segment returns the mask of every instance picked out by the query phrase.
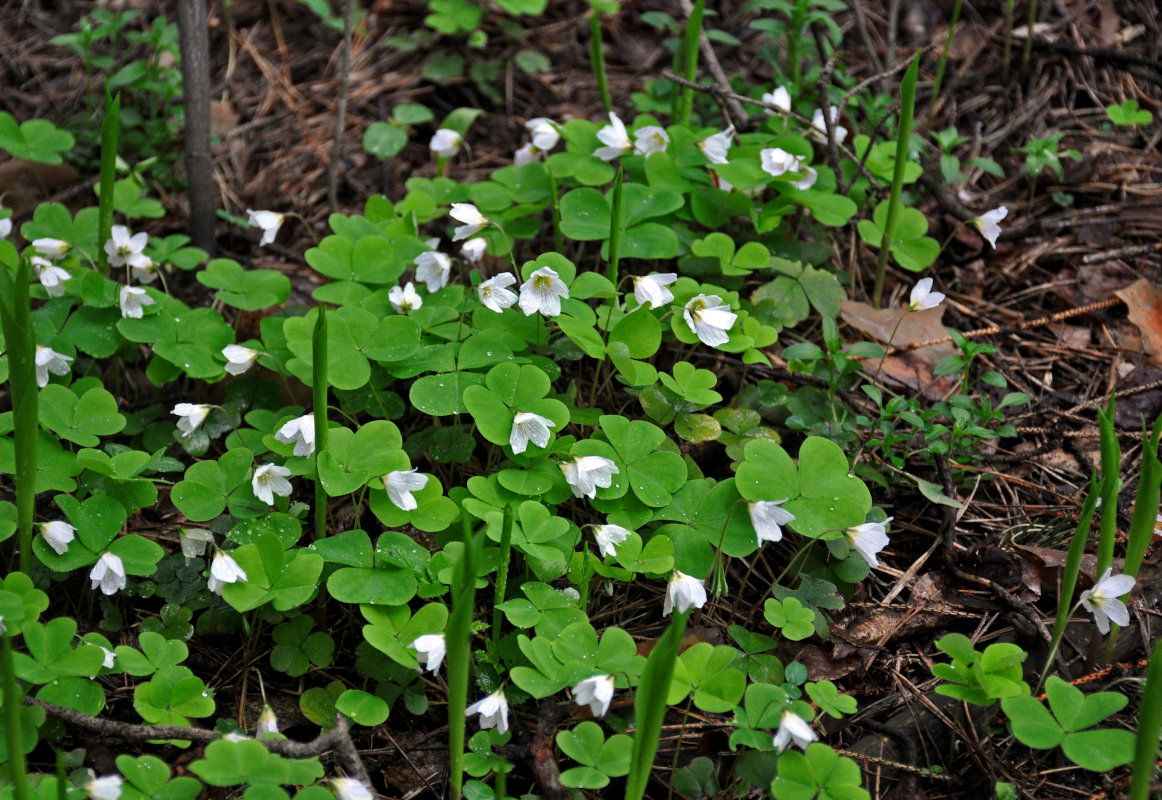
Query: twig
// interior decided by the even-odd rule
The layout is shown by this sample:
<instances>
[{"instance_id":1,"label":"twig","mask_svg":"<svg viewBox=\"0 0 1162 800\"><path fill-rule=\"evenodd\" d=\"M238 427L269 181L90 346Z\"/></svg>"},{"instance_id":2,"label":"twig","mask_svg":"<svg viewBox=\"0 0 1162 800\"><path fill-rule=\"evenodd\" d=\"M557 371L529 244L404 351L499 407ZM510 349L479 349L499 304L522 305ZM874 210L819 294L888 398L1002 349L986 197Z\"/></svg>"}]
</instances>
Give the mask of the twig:
<instances>
[{"instance_id":1,"label":"twig","mask_svg":"<svg viewBox=\"0 0 1162 800\"><path fill-rule=\"evenodd\" d=\"M340 89L337 104L337 114L332 155L327 168L328 201L332 212L338 212L337 192L338 170L342 155L342 141L346 125L346 115L350 86L350 71L353 30L354 0L346 0L344 12L344 34L340 70Z\"/></svg>"},{"instance_id":2,"label":"twig","mask_svg":"<svg viewBox=\"0 0 1162 800\"><path fill-rule=\"evenodd\" d=\"M26 696L25 704L42 707L49 716L70 725L126 742L135 742L159 739L175 739L203 744L208 744L223 737L218 732L199 728L165 725L141 725L97 718L84 713ZM348 771L369 786L369 776L350 736L349 723L344 715L338 714L335 726L308 742L273 739L258 739L271 753L293 758L309 758L333 751L341 755Z\"/></svg>"},{"instance_id":3,"label":"twig","mask_svg":"<svg viewBox=\"0 0 1162 800\"><path fill-rule=\"evenodd\" d=\"M215 202L211 155L210 102L210 68L208 34L205 2L177 2L177 9L182 67L182 88L185 113L185 140L184 144L190 212L190 237L193 244L213 256L215 251Z\"/></svg>"},{"instance_id":4,"label":"twig","mask_svg":"<svg viewBox=\"0 0 1162 800\"><path fill-rule=\"evenodd\" d=\"M704 29L700 33L699 48L707 68L720 92L730 93L730 83L715 53L711 43ZM747 120L746 112L740 102L724 93L722 97L736 128L740 130ZM680 0L683 13L688 19L693 9L691 0Z\"/></svg>"},{"instance_id":5,"label":"twig","mask_svg":"<svg viewBox=\"0 0 1162 800\"><path fill-rule=\"evenodd\" d=\"M824 121L828 159L836 175L837 189L838 194L846 194L848 188L842 172L838 151L838 145L835 134L836 122L832 117L829 92L831 78L835 64L835 58L828 58L820 74L817 86L819 98L819 103ZM811 28L822 50L821 32L816 25Z\"/></svg>"}]
</instances>

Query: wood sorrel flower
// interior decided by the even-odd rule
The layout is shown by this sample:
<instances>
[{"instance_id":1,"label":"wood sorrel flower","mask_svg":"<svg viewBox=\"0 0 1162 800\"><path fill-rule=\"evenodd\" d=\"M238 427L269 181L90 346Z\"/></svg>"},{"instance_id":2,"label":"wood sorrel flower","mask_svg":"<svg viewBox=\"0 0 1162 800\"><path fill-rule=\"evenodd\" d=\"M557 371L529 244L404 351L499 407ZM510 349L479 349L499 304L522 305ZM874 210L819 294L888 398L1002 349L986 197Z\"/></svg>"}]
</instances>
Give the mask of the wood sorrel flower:
<instances>
[{"instance_id":1,"label":"wood sorrel flower","mask_svg":"<svg viewBox=\"0 0 1162 800\"><path fill-rule=\"evenodd\" d=\"M703 581L674 569L668 585L662 613L669 616L676 607L679 613L684 613L692 607L701 608L707 600L707 595Z\"/></svg>"},{"instance_id":2,"label":"wood sorrel flower","mask_svg":"<svg viewBox=\"0 0 1162 800\"><path fill-rule=\"evenodd\" d=\"M558 143L560 139L560 134L554 123L546 118L538 117L528 121L525 125L530 134L533 145L537 151L544 152L552 150Z\"/></svg>"},{"instance_id":3,"label":"wood sorrel flower","mask_svg":"<svg viewBox=\"0 0 1162 800\"><path fill-rule=\"evenodd\" d=\"M787 708L782 716L779 726L774 738L774 746L777 750L782 751L792 744L804 750L809 744L817 739L817 734L803 718Z\"/></svg>"},{"instance_id":4,"label":"wood sorrel flower","mask_svg":"<svg viewBox=\"0 0 1162 800\"><path fill-rule=\"evenodd\" d=\"M729 162L727 156L731 143L735 128L731 124L726 130L712 135L696 142L697 146L711 164L725 164Z\"/></svg>"},{"instance_id":5,"label":"wood sorrel flower","mask_svg":"<svg viewBox=\"0 0 1162 800\"><path fill-rule=\"evenodd\" d=\"M634 276L632 280L634 285L634 296L641 305L648 303L652 310L673 301L674 297L671 291L666 287L676 281L678 277L676 273L656 273L644 276Z\"/></svg>"},{"instance_id":6,"label":"wood sorrel flower","mask_svg":"<svg viewBox=\"0 0 1162 800\"><path fill-rule=\"evenodd\" d=\"M113 267L122 267L126 265L137 267L143 266L149 259L144 254L144 249L148 243L148 233L131 234L130 230L124 225L113 225L110 231L110 239L103 245L108 258L109 265Z\"/></svg>"},{"instance_id":7,"label":"wood sorrel flower","mask_svg":"<svg viewBox=\"0 0 1162 800\"><path fill-rule=\"evenodd\" d=\"M609 112L610 124L597 131L597 137L605 146L596 149L593 155L602 160L611 161L632 150L633 146L625 126L615 112Z\"/></svg>"},{"instance_id":8,"label":"wood sorrel flower","mask_svg":"<svg viewBox=\"0 0 1162 800\"><path fill-rule=\"evenodd\" d=\"M909 311L917 312L937 307L946 298L943 293L932 291L933 278L923 278L917 282L910 294Z\"/></svg>"},{"instance_id":9,"label":"wood sorrel flower","mask_svg":"<svg viewBox=\"0 0 1162 800\"><path fill-rule=\"evenodd\" d=\"M1112 576L1112 569L1107 567L1091 590L1084 591L1080 596L1080 601L1085 608L1093 614L1095 623L1102 634L1108 634L1111 621L1120 626L1127 626L1130 621L1128 609L1120 597L1129 593L1134 587L1136 582L1134 577L1124 574Z\"/></svg>"},{"instance_id":10,"label":"wood sorrel flower","mask_svg":"<svg viewBox=\"0 0 1162 800\"><path fill-rule=\"evenodd\" d=\"M417 656L421 655L425 657L425 669L433 673L437 671L446 653L446 643L444 634L427 634L419 637L411 643L410 647L417 651Z\"/></svg>"},{"instance_id":11,"label":"wood sorrel flower","mask_svg":"<svg viewBox=\"0 0 1162 800\"><path fill-rule=\"evenodd\" d=\"M403 287L395 286L390 289L388 295L389 302L398 313L404 313L421 308L423 304L422 298L418 295L412 282L408 281Z\"/></svg>"},{"instance_id":12,"label":"wood sorrel flower","mask_svg":"<svg viewBox=\"0 0 1162 800\"><path fill-rule=\"evenodd\" d=\"M282 466L271 464L263 464L256 469L252 478L252 489L256 497L268 505L274 505L274 495L285 497L291 495L292 487L288 479L291 473L290 469Z\"/></svg>"},{"instance_id":13,"label":"wood sorrel flower","mask_svg":"<svg viewBox=\"0 0 1162 800\"><path fill-rule=\"evenodd\" d=\"M439 157L444 158L448 158L454 156L463 142L463 137L459 132L451 129L441 128L436 131L431 140L428 148Z\"/></svg>"},{"instance_id":14,"label":"wood sorrel flower","mask_svg":"<svg viewBox=\"0 0 1162 800\"><path fill-rule=\"evenodd\" d=\"M341 778L336 778L331 781L339 800L373 800L373 794L369 788L359 780L354 778L343 777Z\"/></svg>"},{"instance_id":15,"label":"wood sorrel flower","mask_svg":"<svg viewBox=\"0 0 1162 800\"><path fill-rule=\"evenodd\" d=\"M517 294L506 288L517 283L516 278L510 273L503 273L482 282L478 287L477 291L480 302L486 307L495 312L499 313L515 304L518 299ZM483 241L478 238L470 241Z\"/></svg>"},{"instance_id":16,"label":"wood sorrel flower","mask_svg":"<svg viewBox=\"0 0 1162 800\"><path fill-rule=\"evenodd\" d=\"M474 204L466 203L452 203L449 214L452 218L462 224L454 230L453 241L459 241L470 238L488 226L489 221L478 209Z\"/></svg>"},{"instance_id":17,"label":"wood sorrel flower","mask_svg":"<svg viewBox=\"0 0 1162 800\"><path fill-rule=\"evenodd\" d=\"M384 484L389 498L392 503L402 510L409 511L418 508L418 503L411 492L422 490L428 483L428 476L417 472L418 467L413 469L392 471L383 477Z\"/></svg>"},{"instance_id":18,"label":"wood sorrel flower","mask_svg":"<svg viewBox=\"0 0 1162 800\"><path fill-rule=\"evenodd\" d=\"M617 557L617 546L627 540L631 532L627 529L621 526L610 524L594 526L594 536L601 556Z\"/></svg>"},{"instance_id":19,"label":"wood sorrel flower","mask_svg":"<svg viewBox=\"0 0 1162 800\"><path fill-rule=\"evenodd\" d=\"M30 261L39 281L45 289L49 297L62 297L65 291L63 283L71 277L71 273L40 256L31 256Z\"/></svg>"},{"instance_id":20,"label":"wood sorrel flower","mask_svg":"<svg viewBox=\"0 0 1162 800\"><path fill-rule=\"evenodd\" d=\"M92 582L91 589L100 588L103 594L112 595L127 585L127 578L123 563L120 557L110 552L106 551L95 564L90 572L89 577Z\"/></svg>"},{"instance_id":21,"label":"wood sorrel flower","mask_svg":"<svg viewBox=\"0 0 1162 800\"><path fill-rule=\"evenodd\" d=\"M765 93L761 96L761 102L772 105L784 111L790 111L792 103L791 96L788 90L784 86L779 86L773 92ZM765 112L769 115L774 115L776 112L768 108Z\"/></svg>"},{"instance_id":22,"label":"wood sorrel flower","mask_svg":"<svg viewBox=\"0 0 1162 800\"><path fill-rule=\"evenodd\" d=\"M427 290L432 294L447 284L451 269L451 260L449 256L437 251L430 251L419 254L415 260L417 268L415 275L417 280L425 283Z\"/></svg>"},{"instance_id":23,"label":"wood sorrel flower","mask_svg":"<svg viewBox=\"0 0 1162 800\"><path fill-rule=\"evenodd\" d=\"M220 550L215 553L210 569L210 574L207 584L210 591L220 596L222 585L239 582L246 582L248 578L247 574L235 560L229 555Z\"/></svg>"},{"instance_id":24,"label":"wood sorrel flower","mask_svg":"<svg viewBox=\"0 0 1162 800\"><path fill-rule=\"evenodd\" d=\"M46 543L59 555L63 555L68 549L69 544L75 537L75 527L66 522L60 520L41 523L40 532Z\"/></svg>"},{"instance_id":25,"label":"wood sorrel flower","mask_svg":"<svg viewBox=\"0 0 1162 800\"><path fill-rule=\"evenodd\" d=\"M550 439L550 428L556 425L552 420L530 412L518 412L514 417L510 435L510 445L514 453L520 454L525 452L530 441L539 447L547 447Z\"/></svg>"},{"instance_id":26,"label":"wood sorrel flower","mask_svg":"<svg viewBox=\"0 0 1162 800\"><path fill-rule=\"evenodd\" d=\"M171 413L179 417L177 424L178 429L187 437L200 427L214 406L205 404L177 403Z\"/></svg>"},{"instance_id":27,"label":"wood sorrel flower","mask_svg":"<svg viewBox=\"0 0 1162 800\"><path fill-rule=\"evenodd\" d=\"M636 153L647 156L655 152L664 151L669 143L669 136L663 128L656 126L647 126L637 130L634 135L634 149Z\"/></svg>"},{"instance_id":28,"label":"wood sorrel flower","mask_svg":"<svg viewBox=\"0 0 1162 800\"><path fill-rule=\"evenodd\" d=\"M612 476L620 472L613 460L599 456L575 456L573 460L563 462L559 465L575 497L595 498L597 487L608 488L612 485Z\"/></svg>"},{"instance_id":29,"label":"wood sorrel flower","mask_svg":"<svg viewBox=\"0 0 1162 800\"><path fill-rule=\"evenodd\" d=\"M193 528L182 528L179 534L180 545L184 558L188 560L203 555L208 547L214 540L213 533L209 530Z\"/></svg>"},{"instance_id":30,"label":"wood sorrel flower","mask_svg":"<svg viewBox=\"0 0 1162 800\"><path fill-rule=\"evenodd\" d=\"M119 800L122 793L123 778L119 775L110 775L94 779L84 786L92 800Z\"/></svg>"},{"instance_id":31,"label":"wood sorrel flower","mask_svg":"<svg viewBox=\"0 0 1162 800\"><path fill-rule=\"evenodd\" d=\"M1001 232L1000 223L1007 215L1007 206L1001 206L971 220L971 223L995 250L997 239Z\"/></svg>"},{"instance_id":32,"label":"wood sorrel flower","mask_svg":"<svg viewBox=\"0 0 1162 800\"><path fill-rule=\"evenodd\" d=\"M45 237L33 240L32 244L34 248L38 253L46 258L56 261L65 257L72 250L72 245L68 242L58 239Z\"/></svg>"},{"instance_id":33,"label":"wood sorrel flower","mask_svg":"<svg viewBox=\"0 0 1162 800\"><path fill-rule=\"evenodd\" d=\"M589 705L593 716L601 717L606 714L610 706L615 690L615 681L612 675L605 674L593 676L583 680L573 687L572 691L575 703L580 706Z\"/></svg>"},{"instance_id":34,"label":"wood sorrel flower","mask_svg":"<svg viewBox=\"0 0 1162 800\"><path fill-rule=\"evenodd\" d=\"M690 328L704 344L715 347L725 344L729 339L728 332L737 319L737 315L729 310L729 306L725 305L719 296L700 294L690 300L683 309L684 318Z\"/></svg>"},{"instance_id":35,"label":"wood sorrel flower","mask_svg":"<svg viewBox=\"0 0 1162 800\"><path fill-rule=\"evenodd\" d=\"M276 440L285 444L294 444L293 455L300 457L310 456L314 451L314 413L309 413L286 422L275 434Z\"/></svg>"},{"instance_id":36,"label":"wood sorrel flower","mask_svg":"<svg viewBox=\"0 0 1162 800\"><path fill-rule=\"evenodd\" d=\"M123 318L141 319L144 315L144 307L155 304L155 300L143 288L130 286L122 286L119 293L119 304Z\"/></svg>"},{"instance_id":37,"label":"wood sorrel flower","mask_svg":"<svg viewBox=\"0 0 1162 800\"><path fill-rule=\"evenodd\" d=\"M267 245L274 241L281 226L285 220L285 214L264 210L247 210L249 224L262 230L262 236L259 243L260 247Z\"/></svg>"},{"instance_id":38,"label":"wood sorrel flower","mask_svg":"<svg viewBox=\"0 0 1162 800\"><path fill-rule=\"evenodd\" d=\"M845 534L852 546L865 560L872 567L878 567L877 555L889 543L889 538L886 533L887 526L892 521L892 517L888 517L884 522L868 522L847 529Z\"/></svg>"},{"instance_id":39,"label":"wood sorrel flower","mask_svg":"<svg viewBox=\"0 0 1162 800\"><path fill-rule=\"evenodd\" d=\"M223 367L228 374L237 375L245 373L262 353L258 350L235 344L231 344L224 347L221 352L228 362Z\"/></svg>"},{"instance_id":40,"label":"wood sorrel flower","mask_svg":"<svg viewBox=\"0 0 1162 800\"><path fill-rule=\"evenodd\" d=\"M278 722L274 710L268 705L264 705L257 721L256 736L260 736L265 733L278 733Z\"/></svg>"},{"instance_id":41,"label":"wood sorrel flower","mask_svg":"<svg viewBox=\"0 0 1162 800\"><path fill-rule=\"evenodd\" d=\"M508 729L508 705L502 690L498 690L466 708L466 715L479 714L479 724L482 729L496 728L500 734L506 733Z\"/></svg>"},{"instance_id":42,"label":"wood sorrel flower","mask_svg":"<svg viewBox=\"0 0 1162 800\"><path fill-rule=\"evenodd\" d=\"M531 274L529 279L520 287L519 306L526 316L539 312L548 317L556 316L561 313L561 298L569 298L569 289L560 279L557 272L546 266L538 269Z\"/></svg>"},{"instance_id":43,"label":"wood sorrel flower","mask_svg":"<svg viewBox=\"0 0 1162 800\"><path fill-rule=\"evenodd\" d=\"M461 256L470 263L478 263L485 253L487 246L487 241L481 237L477 237L467 240L461 247Z\"/></svg>"},{"instance_id":44,"label":"wood sorrel flower","mask_svg":"<svg viewBox=\"0 0 1162 800\"><path fill-rule=\"evenodd\" d=\"M74 358L58 353L48 347L36 345L34 360L36 379L38 387L42 388L46 386L49 380L49 373L60 376L68 375L70 371L69 363Z\"/></svg>"},{"instance_id":45,"label":"wood sorrel flower","mask_svg":"<svg viewBox=\"0 0 1162 800\"><path fill-rule=\"evenodd\" d=\"M812 129L807 133L815 140L819 142L826 142L827 138L826 127L822 109L817 108L814 112L812 122ZM829 114L836 143L841 144L846 140L847 129L837 124L839 109L835 106L829 106Z\"/></svg>"},{"instance_id":46,"label":"wood sorrel flower","mask_svg":"<svg viewBox=\"0 0 1162 800\"><path fill-rule=\"evenodd\" d=\"M794 514L782 508L782 503L787 502L785 498L777 501L758 501L749 503L749 514L760 545L765 542L779 542L783 536L781 526L795 520Z\"/></svg>"}]
</instances>

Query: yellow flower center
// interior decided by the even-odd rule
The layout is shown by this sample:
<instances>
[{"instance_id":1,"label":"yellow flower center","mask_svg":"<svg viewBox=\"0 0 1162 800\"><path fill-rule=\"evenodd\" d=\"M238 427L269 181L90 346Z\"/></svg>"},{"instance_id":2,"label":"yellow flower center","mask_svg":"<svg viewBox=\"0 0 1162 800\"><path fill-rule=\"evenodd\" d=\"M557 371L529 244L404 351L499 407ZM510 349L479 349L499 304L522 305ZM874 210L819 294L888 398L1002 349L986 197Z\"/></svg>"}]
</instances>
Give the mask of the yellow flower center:
<instances>
[{"instance_id":1,"label":"yellow flower center","mask_svg":"<svg viewBox=\"0 0 1162 800\"><path fill-rule=\"evenodd\" d=\"M547 289L551 286L552 280L548 275L538 275L533 278L533 284L534 288L542 290Z\"/></svg>"}]
</instances>

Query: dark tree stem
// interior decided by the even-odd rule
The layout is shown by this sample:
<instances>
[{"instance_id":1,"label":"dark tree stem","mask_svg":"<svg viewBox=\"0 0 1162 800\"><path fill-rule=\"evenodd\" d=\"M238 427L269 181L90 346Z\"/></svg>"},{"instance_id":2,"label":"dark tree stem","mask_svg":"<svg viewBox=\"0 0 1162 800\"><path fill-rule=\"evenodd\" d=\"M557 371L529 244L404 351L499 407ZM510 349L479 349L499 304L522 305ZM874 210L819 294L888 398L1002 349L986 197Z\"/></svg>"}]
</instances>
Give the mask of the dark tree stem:
<instances>
[{"instance_id":1,"label":"dark tree stem","mask_svg":"<svg viewBox=\"0 0 1162 800\"><path fill-rule=\"evenodd\" d=\"M185 153L190 211L190 236L193 244L213 255L215 250L215 205L210 142L210 76L208 31L205 0L175 0L176 14L179 25L183 83L183 101L185 117Z\"/></svg>"}]
</instances>

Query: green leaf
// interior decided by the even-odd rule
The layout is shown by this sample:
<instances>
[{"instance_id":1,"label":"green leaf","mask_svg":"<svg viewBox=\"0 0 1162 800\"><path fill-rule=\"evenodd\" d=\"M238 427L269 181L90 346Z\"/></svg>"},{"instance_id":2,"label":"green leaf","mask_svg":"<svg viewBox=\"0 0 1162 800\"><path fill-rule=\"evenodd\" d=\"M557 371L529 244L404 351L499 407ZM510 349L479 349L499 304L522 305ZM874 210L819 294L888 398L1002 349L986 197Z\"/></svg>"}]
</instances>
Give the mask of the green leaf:
<instances>
[{"instance_id":1,"label":"green leaf","mask_svg":"<svg viewBox=\"0 0 1162 800\"><path fill-rule=\"evenodd\" d=\"M327 588L332 597L341 602L350 603L371 603L379 605L401 605L408 602L415 594L417 587L415 576L411 571L397 567L380 567L372 569L360 568L345 568L335 571L327 580Z\"/></svg>"},{"instance_id":2,"label":"green leaf","mask_svg":"<svg viewBox=\"0 0 1162 800\"><path fill-rule=\"evenodd\" d=\"M445 416L472 410L466 399L472 388L481 387L484 382L484 376L474 372L452 372L423 376L413 383L409 392L409 400L420 411L431 416Z\"/></svg>"},{"instance_id":3,"label":"green leaf","mask_svg":"<svg viewBox=\"0 0 1162 800\"><path fill-rule=\"evenodd\" d=\"M407 142L407 131L395 122L376 121L370 124L365 131L363 138L364 149L370 154L382 159L390 158L398 154ZM396 111L401 107L397 106Z\"/></svg>"},{"instance_id":4,"label":"green leaf","mask_svg":"<svg viewBox=\"0 0 1162 800\"><path fill-rule=\"evenodd\" d=\"M47 164L60 164L62 160L61 154L71 149L74 144L73 136L66 131L58 129L51 122L44 120L28 120L20 125L9 112L0 111L0 149L6 150L14 157Z\"/></svg>"},{"instance_id":5,"label":"green leaf","mask_svg":"<svg viewBox=\"0 0 1162 800\"><path fill-rule=\"evenodd\" d=\"M348 689L336 701L336 709L349 717L357 724L372 727L382 724L388 718L389 708L386 702L381 698L360 690Z\"/></svg>"},{"instance_id":6,"label":"green leaf","mask_svg":"<svg viewBox=\"0 0 1162 800\"><path fill-rule=\"evenodd\" d=\"M1010 722L1010 729L1013 735L1026 745L1038 749L1050 749L1060 744L1065 736L1061 727L1042 703L1027 695L1016 695L1001 699L1002 707Z\"/></svg>"},{"instance_id":7,"label":"green leaf","mask_svg":"<svg viewBox=\"0 0 1162 800\"><path fill-rule=\"evenodd\" d=\"M1131 762L1134 756L1135 736L1131 731L1115 729L1085 731L1065 734L1062 748L1065 753L1074 763L1088 770L1105 774L1114 768Z\"/></svg>"},{"instance_id":8,"label":"green leaf","mask_svg":"<svg viewBox=\"0 0 1162 800\"><path fill-rule=\"evenodd\" d=\"M61 385L49 383L40 392L39 416L41 423L53 431L62 438L85 447L96 447L100 442L100 436L107 436L122 431L127 421L119 412L115 398L103 388L91 388L78 398L71 390Z\"/></svg>"},{"instance_id":9,"label":"green leaf","mask_svg":"<svg viewBox=\"0 0 1162 800\"><path fill-rule=\"evenodd\" d=\"M290 279L280 272L272 270L247 270L231 259L219 258L209 262L205 269L196 274L197 280L204 285L219 290L214 296L223 303L245 311L254 311L284 303L290 295Z\"/></svg>"}]
</instances>

